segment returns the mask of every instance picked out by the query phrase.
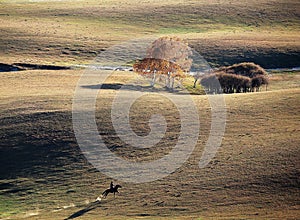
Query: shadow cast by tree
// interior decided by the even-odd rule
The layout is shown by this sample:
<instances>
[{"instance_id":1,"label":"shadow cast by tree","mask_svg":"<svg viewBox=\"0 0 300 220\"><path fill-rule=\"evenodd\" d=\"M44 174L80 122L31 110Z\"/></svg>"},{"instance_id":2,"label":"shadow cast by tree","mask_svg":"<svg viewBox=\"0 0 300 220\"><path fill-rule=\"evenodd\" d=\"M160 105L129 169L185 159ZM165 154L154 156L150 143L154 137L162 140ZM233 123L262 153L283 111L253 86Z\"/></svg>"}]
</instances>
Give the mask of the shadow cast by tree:
<instances>
[{"instance_id":1,"label":"shadow cast by tree","mask_svg":"<svg viewBox=\"0 0 300 220\"><path fill-rule=\"evenodd\" d=\"M90 85L82 86L82 88L91 89L105 89L118 90L122 88L123 84L119 83L106 83L104 84L100 84Z\"/></svg>"},{"instance_id":2,"label":"shadow cast by tree","mask_svg":"<svg viewBox=\"0 0 300 220\"><path fill-rule=\"evenodd\" d=\"M106 83L104 84L86 85L82 86L82 88L89 89L94 89L101 90L99 89L110 90L122 90L131 91L150 92L168 92L176 94L177 94L179 91L181 95L185 94L189 94L188 92L181 88L171 89L162 86L162 87L145 86L139 85L130 84L110 83Z\"/></svg>"},{"instance_id":3,"label":"shadow cast by tree","mask_svg":"<svg viewBox=\"0 0 300 220\"><path fill-rule=\"evenodd\" d=\"M135 91L139 91L152 92L165 91L165 89L156 88L152 86L146 86L130 84L111 83L104 83L106 84L102 84L88 85L82 86L82 88L89 89L94 89L115 90L124 90Z\"/></svg>"}]
</instances>

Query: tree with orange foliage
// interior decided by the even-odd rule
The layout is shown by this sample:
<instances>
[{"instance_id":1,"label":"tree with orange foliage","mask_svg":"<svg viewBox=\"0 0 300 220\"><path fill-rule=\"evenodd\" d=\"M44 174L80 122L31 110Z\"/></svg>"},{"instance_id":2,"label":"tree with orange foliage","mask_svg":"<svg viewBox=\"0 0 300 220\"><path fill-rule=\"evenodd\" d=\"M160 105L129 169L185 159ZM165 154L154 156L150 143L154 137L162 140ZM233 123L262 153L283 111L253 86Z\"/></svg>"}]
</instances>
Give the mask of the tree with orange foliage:
<instances>
[{"instance_id":1,"label":"tree with orange foliage","mask_svg":"<svg viewBox=\"0 0 300 220\"><path fill-rule=\"evenodd\" d=\"M152 58L144 58L144 59L137 61L133 66L133 70L138 73L142 75L147 76L152 78L151 85L152 86L154 86L156 81L157 75L164 75L169 76L173 79L170 87L170 84L167 85L168 88L173 88L174 84L174 78L182 78L185 76L181 68L178 64L170 62L165 60Z\"/></svg>"},{"instance_id":2,"label":"tree with orange foliage","mask_svg":"<svg viewBox=\"0 0 300 220\"><path fill-rule=\"evenodd\" d=\"M191 48L179 38L175 37L161 37L154 41L151 45L147 50L147 57L142 60L138 61L133 65L134 71L140 74L152 77L151 85L154 87L157 76L164 77L166 82L166 87L173 89L175 79L181 79L185 77L185 73L189 71L191 67L192 63L192 59L188 58L193 54Z\"/></svg>"}]
</instances>

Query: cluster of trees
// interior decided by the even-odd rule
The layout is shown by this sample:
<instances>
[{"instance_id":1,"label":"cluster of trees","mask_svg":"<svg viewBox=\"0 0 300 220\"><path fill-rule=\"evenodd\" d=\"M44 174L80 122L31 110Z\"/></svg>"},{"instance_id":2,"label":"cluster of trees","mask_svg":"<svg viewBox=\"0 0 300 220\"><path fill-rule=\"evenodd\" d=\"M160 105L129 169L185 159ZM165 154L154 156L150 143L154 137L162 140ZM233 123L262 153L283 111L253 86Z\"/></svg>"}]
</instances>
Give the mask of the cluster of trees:
<instances>
[{"instance_id":1,"label":"cluster of trees","mask_svg":"<svg viewBox=\"0 0 300 220\"><path fill-rule=\"evenodd\" d=\"M151 86L154 86L157 80L164 81L167 88L173 89L175 80L181 80L186 77L186 73L190 70L192 63L192 59L188 58L192 53L191 48L179 38L175 37L161 37L154 41L147 50L146 55L147 58L141 60L137 60L133 66L133 70L138 73L151 79Z\"/></svg>"},{"instance_id":2,"label":"cluster of trees","mask_svg":"<svg viewBox=\"0 0 300 220\"><path fill-rule=\"evenodd\" d=\"M133 70L137 73L147 77L151 79L151 86L154 86L157 80L164 81L167 88L173 89L175 80L181 80L188 75L192 65L193 60L191 59L191 55L193 55L192 49L178 37L161 37L154 41L146 51L146 58L136 61L133 66ZM198 79L201 78L200 84L205 87L209 93L234 93L259 91L262 85L266 85L266 90L269 83L267 73L262 67L253 63L241 63L239 64L235 64L231 66L221 68L215 71L212 71L208 74L194 74L195 81L194 82L194 88Z\"/></svg>"},{"instance_id":3,"label":"cluster of trees","mask_svg":"<svg viewBox=\"0 0 300 220\"><path fill-rule=\"evenodd\" d=\"M227 67L223 67L216 71L215 73L207 75L201 79L200 84L204 86L209 93L231 93L250 92L259 91L262 85L266 85L266 89L269 82L267 74L265 70L260 66L253 63L241 63L239 64L235 64L231 66Z\"/></svg>"},{"instance_id":4,"label":"cluster of trees","mask_svg":"<svg viewBox=\"0 0 300 220\"><path fill-rule=\"evenodd\" d=\"M226 73L240 75L245 76L251 78L253 78L259 75L266 76L267 76L267 72L260 66L254 63L250 62L244 62L242 63L236 64L229 66L225 67L221 67L218 71L222 71Z\"/></svg>"}]
</instances>

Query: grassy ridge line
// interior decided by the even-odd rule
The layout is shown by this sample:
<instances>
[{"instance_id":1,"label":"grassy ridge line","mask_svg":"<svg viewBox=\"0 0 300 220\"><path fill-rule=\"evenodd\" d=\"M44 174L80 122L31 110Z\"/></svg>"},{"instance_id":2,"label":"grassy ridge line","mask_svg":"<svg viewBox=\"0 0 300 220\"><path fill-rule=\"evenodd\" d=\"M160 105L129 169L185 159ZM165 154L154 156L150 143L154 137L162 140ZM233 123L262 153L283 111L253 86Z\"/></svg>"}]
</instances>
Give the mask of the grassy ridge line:
<instances>
[{"instance_id":1,"label":"grassy ridge line","mask_svg":"<svg viewBox=\"0 0 300 220\"><path fill-rule=\"evenodd\" d=\"M212 1L208 3L205 1L190 1L186 3L175 1L154 2L132 1L116 2L111 0L102 2L96 1L79 1L71 5L66 2L32 2L26 7L22 4L3 4L2 13L6 12L14 16L37 17L43 19L48 17L52 18L55 16L79 18L83 20L99 20L103 19L112 21L117 21L121 24L140 26L140 28L150 27L157 30L160 26L167 27L195 27L203 25L223 24L229 27L266 26L273 27L280 26L285 28L289 27L299 29L298 22L299 13L295 9L300 8L299 3L292 1L281 3L281 1L277 1L271 4L267 1L262 2L254 0L245 2L237 1ZM222 12L219 11L222 7ZM147 10L142 9L147 8Z\"/></svg>"},{"instance_id":2,"label":"grassy ridge line","mask_svg":"<svg viewBox=\"0 0 300 220\"><path fill-rule=\"evenodd\" d=\"M279 27L283 27L287 30L292 30L299 29L298 23L298 13L293 9L299 8L299 4L294 2L289 2L283 5L279 1L274 4L269 4L266 2L253 1L242 4L239 2L232 2L222 1L217 4L213 2L208 3L201 1L195 1L184 4L180 4L175 1L170 1L174 4L161 3L157 6L154 2L148 3L138 1L127 4L112 2L112 5L107 5L96 1L85 4L78 2L67 6L65 2L51 3L32 3L24 9L23 4L18 5L4 5L2 9L3 14L8 13L15 17L31 17L43 19L47 19L59 16L63 20L67 18L73 19L77 22L81 21L87 23L97 21L103 21L107 23L116 22L120 25L135 26L141 29L149 28L157 31L160 27L165 28L173 28L179 32L181 28L198 32L205 32L205 27L210 30L214 29L220 29L221 26L215 28L214 25L223 25L228 27L237 27L250 29L261 26L265 26L274 28ZM219 11L222 7L222 13ZM146 6L147 10L143 10ZM203 25L203 30L200 29ZM32 8L29 6L36 6Z\"/></svg>"},{"instance_id":3,"label":"grassy ridge line","mask_svg":"<svg viewBox=\"0 0 300 220\"><path fill-rule=\"evenodd\" d=\"M292 1L283 3L278 0L271 4L267 1L254 1L249 2L233 1L213 1L209 2L192 0L184 3L175 0L163 1L128 1L120 2L112 0L100 2L94 1L77 1L70 5L68 1L50 2L31 2L25 4L18 0L13 3L6 1L1 3L0 18L1 23L0 44L2 62L12 62L71 63L89 62L102 50L112 45L126 40L151 34L163 35L168 34L174 34L185 37L185 35L193 36L194 44L201 43L204 47L195 47L203 54L207 54L212 63L225 62L221 59L232 46L227 43L234 44L237 38L244 41L237 44L239 51L230 51L230 57L236 57L244 51L250 50L249 58L253 54L258 56L268 52L267 48L273 57L281 51L289 57L299 50L299 27L298 14L296 8L299 8L299 3ZM261 44L263 50L257 53L257 44ZM217 44L210 40L210 32L213 39L217 39ZM248 35L254 38L249 39ZM245 49L243 45L248 45Z\"/></svg>"}]
</instances>

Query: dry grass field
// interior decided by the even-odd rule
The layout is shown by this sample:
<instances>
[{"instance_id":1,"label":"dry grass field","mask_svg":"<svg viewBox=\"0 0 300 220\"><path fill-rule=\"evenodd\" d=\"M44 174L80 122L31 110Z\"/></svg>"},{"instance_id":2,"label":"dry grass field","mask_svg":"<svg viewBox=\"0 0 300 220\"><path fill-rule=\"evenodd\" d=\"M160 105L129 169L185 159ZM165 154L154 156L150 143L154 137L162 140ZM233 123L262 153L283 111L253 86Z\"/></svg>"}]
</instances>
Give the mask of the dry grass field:
<instances>
[{"instance_id":1,"label":"dry grass field","mask_svg":"<svg viewBox=\"0 0 300 220\"><path fill-rule=\"evenodd\" d=\"M99 203L94 202L96 198L108 185L110 178L102 174L90 165L83 156L75 140L71 122L71 106L74 89L82 71L78 70L52 71L37 71L30 71L1 73L2 88L1 93L1 185L1 217L36 219L78 219L133 219L137 218L148 219L172 218L185 219L287 219L297 219L299 215L299 141L300 73L290 74L286 83L294 86L290 88L283 88L279 79L286 78L286 74L279 74L271 76L271 86L269 92L225 95L227 111L227 125L222 145L216 156L207 167L199 170L198 163L208 137L210 110L208 99L205 95L192 96L200 111L201 129L198 142L192 155L184 165L166 178L146 184L134 184L119 182L123 187L116 199L111 196ZM99 132L105 137L107 146L116 154L129 160L152 160L167 153L176 141L178 130L178 119L174 107L157 93L149 93L134 105L131 116L133 128L142 133L147 133L147 123L150 112L169 109L164 114L170 125L164 141L157 146L155 150L137 150L123 146L121 141L115 136L110 120L110 104L118 90L102 89L97 102L97 121L99 125ZM127 78L131 78L133 73L115 72L107 83L125 83Z\"/></svg>"},{"instance_id":2,"label":"dry grass field","mask_svg":"<svg viewBox=\"0 0 300 220\"><path fill-rule=\"evenodd\" d=\"M75 89L84 69L64 70L30 70L14 72L0 72L0 219L205 219L299 219L300 215L300 151L300 71L270 73L270 84L267 91L252 93L224 95L227 113L226 128L222 144L213 160L204 168L200 169L198 164L208 138L211 124L211 108L207 95L199 95L201 89L193 90L192 97L199 111L201 127L198 141L192 154L182 166L167 177L150 183L137 184L113 180L123 186L115 200L111 194L100 202L94 202L98 195L109 185L111 178L96 170L83 155L76 141L72 123L72 102ZM266 68L299 67L299 15L300 2L291 0L253 0L249 1L231 0L214 0L210 1L198 0L181 1L177 0L154 1L138 0L73 0L0 0L0 63L18 63L62 65L66 66L90 63L97 55L112 46L131 39L148 36L176 35L182 38L207 59L212 66L221 66L243 61L255 62ZM129 161L152 161L169 153L177 141L180 130L180 117L175 106L160 94L167 93L161 89L151 90L145 86L142 97L132 107L130 116L132 129L141 136L149 134L148 120L152 113L162 113L168 124L166 135L154 148L136 149L123 143L115 133L110 116L111 105L120 85L126 84L137 77L133 72L115 71L106 82L109 86L101 89L97 97L96 118L98 129L109 149L118 156ZM193 79L185 79L185 85L190 88ZM184 100L187 94L178 91L177 95ZM95 85L86 89L100 89L96 80Z\"/></svg>"},{"instance_id":3,"label":"dry grass field","mask_svg":"<svg viewBox=\"0 0 300 220\"><path fill-rule=\"evenodd\" d=\"M0 62L8 63L19 62L32 63L65 64L89 63L96 55L110 46L130 39L153 35L173 35L180 36L184 39L210 62L213 66L226 65L244 61L254 61L266 68L299 66L299 16L300 7L298 1L288 0L257 0L245 1L233 0L229 1L223 0L214 0L210 1L200 0L181 1L177 0L157 1L135 0L125 1L109 0L105 1L91 0L79 0L75 1L67 0L58 1L0 0Z\"/></svg>"}]
</instances>

